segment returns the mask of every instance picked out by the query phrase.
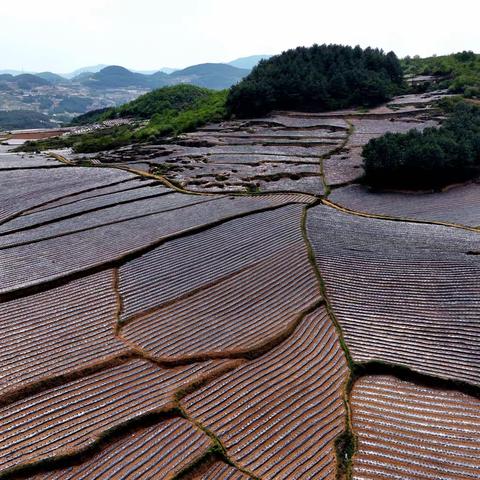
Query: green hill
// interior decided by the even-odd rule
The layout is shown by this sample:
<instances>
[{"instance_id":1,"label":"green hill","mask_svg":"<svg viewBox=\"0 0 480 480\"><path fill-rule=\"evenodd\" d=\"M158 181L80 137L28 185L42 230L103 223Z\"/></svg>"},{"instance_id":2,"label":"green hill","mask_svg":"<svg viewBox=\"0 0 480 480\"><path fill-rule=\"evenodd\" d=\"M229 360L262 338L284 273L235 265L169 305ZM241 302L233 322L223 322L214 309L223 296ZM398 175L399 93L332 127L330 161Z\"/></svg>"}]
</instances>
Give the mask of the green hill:
<instances>
[{"instance_id":1,"label":"green hill","mask_svg":"<svg viewBox=\"0 0 480 480\"><path fill-rule=\"evenodd\" d=\"M192 130L209 122L221 121L226 115L225 106L227 91L214 91L191 85L176 85L152 91L120 107L105 109L89 112L74 119L73 124L85 124L120 118L132 118L138 120L148 120L147 124L134 122L130 125L102 129L89 133L36 142L30 142L22 148L28 150L40 150L52 148L71 147L78 152L92 152L114 148L143 141L156 141L166 136L174 136L186 131Z\"/></svg>"},{"instance_id":2,"label":"green hill","mask_svg":"<svg viewBox=\"0 0 480 480\"><path fill-rule=\"evenodd\" d=\"M425 58L415 57L407 57L401 60L401 64L406 74L415 76L424 75L429 75L437 77L428 85L432 88L448 88L451 93L458 93L463 94L468 97L480 97L480 55L470 51L465 51L457 53L443 56L437 56Z\"/></svg>"},{"instance_id":3,"label":"green hill","mask_svg":"<svg viewBox=\"0 0 480 480\"><path fill-rule=\"evenodd\" d=\"M229 112L241 117L263 115L272 110L292 110L317 111L330 110L355 106L371 106L387 100L403 87L403 74L399 61L393 52L386 54L381 50L368 48L364 49L338 45L315 45L309 48L301 47L284 52L259 63L245 79L231 89L227 103Z\"/></svg>"}]
</instances>

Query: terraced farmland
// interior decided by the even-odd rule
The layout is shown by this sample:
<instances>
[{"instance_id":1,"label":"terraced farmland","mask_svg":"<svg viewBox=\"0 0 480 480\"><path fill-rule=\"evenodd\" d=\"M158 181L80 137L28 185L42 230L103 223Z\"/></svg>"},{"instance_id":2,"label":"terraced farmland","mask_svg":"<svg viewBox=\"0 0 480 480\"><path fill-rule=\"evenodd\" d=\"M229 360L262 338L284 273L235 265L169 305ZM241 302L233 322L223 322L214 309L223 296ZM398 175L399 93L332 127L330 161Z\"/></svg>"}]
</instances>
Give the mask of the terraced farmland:
<instances>
[{"instance_id":1,"label":"terraced farmland","mask_svg":"<svg viewBox=\"0 0 480 480\"><path fill-rule=\"evenodd\" d=\"M128 264L120 270L120 290L125 296L121 336L157 359L177 358L208 354L220 356L261 349L285 336L298 322L300 314L320 299L315 272L309 262L301 231L301 205L292 205L273 212L266 212L235 220L185 239L174 241ZM159 288L160 293L153 298L142 278ZM174 265L175 274L173 276L171 260L181 251L185 252L179 264ZM148 277L145 272L154 270Z\"/></svg>"},{"instance_id":2,"label":"terraced farmland","mask_svg":"<svg viewBox=\"0 0 480 480\"><path fill-rule=\"evenodd\" d=\"M127 354L127 347L112 335L115 325L115 314L117 307L117 301L113 286L113 272L108 270L50 290L0 304L0 359L2 366L0 377L0 401L17 390L25 389L31 384L50 378L68 374L118 361Z\"/></svg>"},{"instance_id":3,"label":"terraced farmland","mask_svg":"<svg viewBox=\"0 0 480 480\"><path fill-rule=\"evenodd\" d=\"M68 165L82 158L65 151L63 164L47 156L1 153L0 168L0 478L225 480L472 479L478 477L480 428L480 245L476 183L429 194L373 193L360 186L362 144L383 132L425 128L440 121L431 96L413 96L367 111L343 111L322 113L278 112L264 118L211 125L164 145L142 145L87 156L95 168Z\"/></svg>"},{"instance_id":4,"label":"terraced farmland","mask_svg":"<svg viewBox=\"0 0 480 480\"><path fill-rule=\"evenodd\" d=\"M221 462L213 464L207 471L200 473L193 478L196 480L247 480L251 478L250 476L232 467Z\"/></svg>"},{"instance_id":5,"label":"terraced farmland","mask_svg":"<svg viewBox=\"0 0 480 480\"><path fill-rule=\"evenodd\" d=\"M174 407L175 392L206 375L225 365L225 361L195 364L164 371L144 360L133 361L99 372L14 402L0 409L2 421L0 428L0 474L5 475L17 468L27 466L33 462L41 464L67 454L74 455L93 447L103 437L123 426L134 423L137 418L169 411Z\"/></svg>"},{"instance_id":6,"label":"terraced farmland","mask_svg":"<svg viewBox=\"0 0 480 480\"><path fill-rule=\"evenodd\" d=\"M34 480L61 479L68 479L129 478L142 479L161 478L170 479L203 456L212 445L211 441L207 435L187 421L180 418L173 418L156 425L142 429L109 445L105 450L82 463L69 468L34 476ZM223 472L221 468L215 470L219 473Z\"/></svg>"},{"instance_id":7,"label":"terraced farmland","mask_svg":"<svg viewBox=\"0 0 480 480\"><path fill-rule=\"evenodd\" d=\"M337 204L354 211L359 211L370 214L398 217L425 221L449 223L480 228L480 184L475 183L467 185L454 187L444 192L416 194L412 193L404 194L400 193L370 192L364 187L357 185L348 186L334 191L329 199Z\"/></svg>"},{"instance_id":8,"label":"terraced farmland","mask_svg":"<svg viewBox=\"0 0 480 480\"><path fill-rule=\"evenodd\" d=\"M369 480L397 479L401 480L426 479L459 480L477 479L480 468L480 400L452 391L444 391L416 385L387 376L365 377L356 383L352 394L353 426L358 435L358 452L354 458L353 478Z\"/></svg>"},{"instance_id":9,"label":"terraced farmland","mask_svg":"<svg viewBox=\"0 0 480 480\"><path fill-rule=\"evenodd\" d=\"M377 360L404 365L423 373L480 384L480 256L468 254L479 249L480 239L477 233L442 226L364 218L340 212L325 206L318 206L310 210L307 224L308 232L330 301L354 360L361 362Z\"/></svg>"},{"instance_id":10,"label":"terraced farmland","mask_svg":"<svg viewBox=\"0 0 480 480\"><path fill-rule=\"evenodd\" d=\"M306 316L298 328L290 338L263 357L232 372L191 394L182 402L189 415L198 420L217 435L225 446L230 457L257 476L265 479L312 478L333 478L335 470L334 438L344 429L344 414L342 398L342 387L346 379L347 371L344 355L337 340L335 329L324 308L320 308Z\"/></svg>"}]
</instances>

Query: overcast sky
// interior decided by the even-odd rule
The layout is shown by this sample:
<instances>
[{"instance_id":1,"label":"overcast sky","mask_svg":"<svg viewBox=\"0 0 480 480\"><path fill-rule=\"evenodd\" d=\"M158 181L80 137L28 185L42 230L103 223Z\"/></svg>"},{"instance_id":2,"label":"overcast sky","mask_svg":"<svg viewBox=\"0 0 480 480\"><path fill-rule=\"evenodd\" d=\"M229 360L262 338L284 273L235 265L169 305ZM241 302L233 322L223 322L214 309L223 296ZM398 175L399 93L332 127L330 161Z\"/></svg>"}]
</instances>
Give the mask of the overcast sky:
<instances>
[{"instance_id":1,"label":"overcast sky","mask_svg":"<svg viewBox=\"0 0 480 480\"><path fill-rule=\"evenodd\" d=\"M393 50L400 56L442 54L468 49L480 52L480 2L476 0L326 0L79 0L24 0L5 3L0 12L0 69L69 72L83 66L98 64L115 64L141 70L153 70L163 67L180 67L207 62L226 62L242 56L280 52L289 48L316 43L336 43L380 47L386 50Z\"/></svg>"}]
</instances>

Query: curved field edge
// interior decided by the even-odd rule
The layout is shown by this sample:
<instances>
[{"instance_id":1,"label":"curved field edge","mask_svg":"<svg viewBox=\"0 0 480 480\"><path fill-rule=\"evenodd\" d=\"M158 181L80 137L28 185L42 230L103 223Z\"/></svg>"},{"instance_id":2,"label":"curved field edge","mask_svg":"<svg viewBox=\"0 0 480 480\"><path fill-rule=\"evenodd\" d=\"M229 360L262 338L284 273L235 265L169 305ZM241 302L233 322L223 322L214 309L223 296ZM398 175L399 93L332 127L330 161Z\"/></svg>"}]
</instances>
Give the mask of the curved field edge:
<instances>
[{"instance_id":1,"label":"curved field edge","mask_svg":"<svg viewBox=\"0 0 480 480\"><path fill-rule=\"evenodd\" d=\"M217 378L237 368L243 361L233 361L214 369L209 373L202 375L185 386L176 389L171 400L164 406L134 417L98 433L92 442L80 448L69 448L52 456L29 461L9 468L0 473L0 480L29 478L32 474L47 472L79 464L99 453L108 445L138 430L157 424L164 420L176 417L185 419L191 422L179 406L178 398L182 396L184 391L193 391L207 384ZM31 394L36 392L28 392Z\"/></svg>"},{"instance_id":2,"label":"curved field edge","mask_svg":"<svg viewBox=\"0 0 480 480\"><path fill-rule=\"evenodd\" d=\"M269 205L252 210L242 212L195 226L186 229L172 234L128 251L111 260L104 261L88 267L84 269L77 269L65 275L56 275L52 278L48 278L44 280L40 280L33 284L23 286L0 293L0 302L16 299L30 294L37 293L59 286L63 285L73 280L77 279L112 268L117 268L134 259L160 246L166 242L201 232L235 219L266 211L272 211L288 205L299 203L292 199L284 203Z\"/></svg>"},{"instance_id":3,"label":"curved field edge","mask_svg":"<svg viewBox=\"0 0 480 480\"><path fill-rule=\"evenodd\" d=\"M446 390L457 391L480 399L480 386L458 380L439 377L418 372L407 366L374 360L367 362L355 362L350 352L344 337L342 327L337 319L328 295L322 275L316 261L314 252L307 233L306 222L309 209L321 204L335 208L328 200L320 199L318 201L305 207L302 219L302 233L307 247L308 255L318 279L323 300L329 316L335 326L341 346L344 352L350 374L345 384L343 395L346 413L345 430L337 438L335 443L337 459L337 480L351 480L353 472L353 461L358 448L357 437L353 428L351 396L354 383L363 377L374 375L390 375L396 378L415 384ZM454 225L442 225L445 226L471 230L470 228ZM387 220L406 221L402 219L387 218ZM357 215L356 211L348 211L349 214ZM384 219L379 216L374 216L370 218ZM418 221L412 223L431 223ZM343 211L342 207L338 208Z\"/></svg>"}]
</instances>

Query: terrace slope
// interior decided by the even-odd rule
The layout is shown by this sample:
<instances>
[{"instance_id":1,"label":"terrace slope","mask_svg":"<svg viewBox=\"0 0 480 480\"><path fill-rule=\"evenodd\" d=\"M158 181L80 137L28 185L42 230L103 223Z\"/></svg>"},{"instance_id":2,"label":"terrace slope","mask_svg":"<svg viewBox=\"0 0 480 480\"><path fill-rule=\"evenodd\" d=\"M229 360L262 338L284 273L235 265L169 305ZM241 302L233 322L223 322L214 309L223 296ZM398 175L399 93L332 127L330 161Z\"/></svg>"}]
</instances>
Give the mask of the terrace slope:
<instances>
[{"instance_id":1,"label":"terrace slope","mask_svg":"<svg viewBox=\"0 0 480 480\"><path fill-rule=\"evenodd\" d=\"M343 479L348 474L353 434L359 435L359 450L353 458L354 478L443 478L471 478L477 452L478 421L466 418L477 401L453 391L458 380L479 391L480 241L476 230L423 223L449 213L453 203L442 193L426 202L416 224L403 220L404 201L391 221L365 217L359 204L351 204L352 214L325 199L350 190L335 187L358 179L360 145L387 130L421 129L439 120L429 97L396 99L402 106L384 106L368 111L344 111L315 114L282 111L265 118L210 125L173 143L122 149L89 160L103 168L68 167L44 169L45 157L23 159L11 154L10 164L22 168L0 172L8 211L0 228L0 322L5 333L0 358L7 373L0 384L0 478L48 478L169 478L205 480L286 479ZM417 383L367 375L354 383L352 401L348 396L354 373L368 373L373 360L411 368L404 375ZM434 382L439 375L452 391L419 386L420 373ZM459 194L457 214L469 210ZM278 193L244 194L257 189ZM197 194L180 188L173 179ZM437 433L447 440L440 446Z\"/></svg>"},{"instance_id":2,"label":"terrace slope","mask_svg":"<svg viewBox=\"0 0 480 480\"><path fill-rule=\"evenodd\" d=\"M120 292L125 292L120 335L131 344L157 359L182 358L203 355L215 356L234 355L263 348L285 336L298 323L300 314L320 299L317 281L303 241L300 222L302 213L302 205L290 205L275 211L269 211L230 221L212 229L170 242L120 268ZM147 285L155 285L155 290L148 289ZM152 298L152 293L158 289L159 293Z\"/></svg>"},{"instance_id":3,"label":"terrace slope","mask_svg":"<svg viewBox=\"0 0 480 480\"><path fill-rule=\"evenodd\" d=\"M423 373L480 384L480 333L478 321L480 317L480 256L468 254L479 250L480 239L477 233L437 225L419 224L364 218L340 212L325 206L317 206L309 210L307 229L324 282L327 294L354 360L361 363L375 360L404 365Z\"/></svg>"},{"instance_id":4,"label":"terrace slope","mask_svg":"<svg viewBox=\"0 0 480 480\"><path fill-rule=\"evenodd\" d=\"M478 478L480 466L480 401L454 391L444 391L416 385L387 376L366 376L356 383L352 392L353 427L358 435L358 449L353 462L353 480L385 480L394 478L400 480L422 480L427 479L462 480Z\"/></svg>"},{"instance_id":5,"label":"terrace slope","mask_svg":"<svg viewBox=\"0 0 480 480\"><path fill-rule=\"evenodd\" d=\"M347 367L334 327L325 310L323 306L305 317L293 334L281 345L275 348L262 357L214 381L209 385L187 396L182 403L188 414L199 421L218 436L227 450L229 457L259 477L265 479L291 479L334 478L335 467L334 438L344 429L344 412L342 398L342 387L346 379Z\"/></svg>"}]
</instances>

